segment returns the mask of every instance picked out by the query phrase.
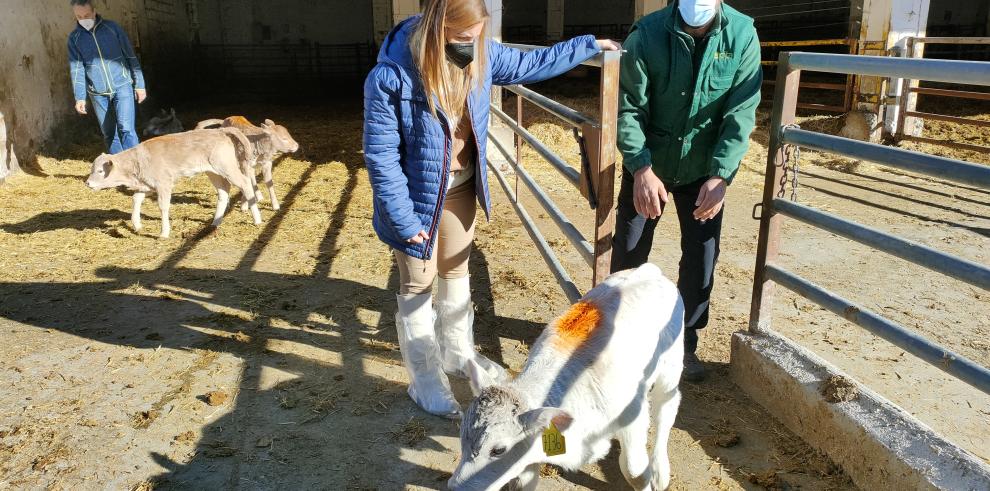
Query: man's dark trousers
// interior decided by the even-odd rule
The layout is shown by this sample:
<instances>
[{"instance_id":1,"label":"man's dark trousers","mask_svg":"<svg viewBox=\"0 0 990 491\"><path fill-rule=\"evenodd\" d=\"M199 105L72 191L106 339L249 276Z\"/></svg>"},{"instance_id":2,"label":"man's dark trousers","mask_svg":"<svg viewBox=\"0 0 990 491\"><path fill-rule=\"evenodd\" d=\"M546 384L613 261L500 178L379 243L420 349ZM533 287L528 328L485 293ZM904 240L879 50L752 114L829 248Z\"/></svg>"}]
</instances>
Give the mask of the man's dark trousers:
<instances>
[{"instance_id":1,"label":"man's dark trousers","mask_svg":"<svg viewBox=\"0 0 990 491\"><path fill-rule=\"evenodd\" d=\"M677 286L683 298L685 309L685 352L690 353L696 352L698 341L697 331L708 325L710 298L713 284L715 265L719 255L719 242L724 209L711 219L703 223L693 217L700 188L709 178L704 178L694 182L681 185L664 182L666 188L673 196L681 232L681 256ZM633 197L634 177L627 169L623 169L620 192L617 205L616 230L613 239L611 270L615 272L637 267L647 262L652 247L655 229L660 219L649 219L638 214L635 209Z\"/></svg>"}]
</instances>

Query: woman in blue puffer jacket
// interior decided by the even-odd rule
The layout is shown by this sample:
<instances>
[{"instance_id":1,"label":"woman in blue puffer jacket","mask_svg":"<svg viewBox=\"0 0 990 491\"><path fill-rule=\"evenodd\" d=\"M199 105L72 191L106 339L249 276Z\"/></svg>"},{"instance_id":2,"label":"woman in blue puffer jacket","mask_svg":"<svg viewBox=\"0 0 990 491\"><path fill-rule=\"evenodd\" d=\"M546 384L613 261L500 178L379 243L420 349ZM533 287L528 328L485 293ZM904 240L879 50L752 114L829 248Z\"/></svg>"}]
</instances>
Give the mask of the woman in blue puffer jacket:
<instances>
[{"instance_id":1,"label":"woman in blue puffer jacket","mask_svg":"<svg viewBox=\"0 0 990 491\"><path fill-rule=\"evenodd\" d=\"M401 276L396 321L401 352L410 377L409 395L420 407L432 414L456 418L461 408L452 394L446 373L468 376L482 369L495 379L505 379L505 369L474 351L473 318L468 272L477 201L489 217L490 201L485 163L491 86L532 83L562 74L605 49L619 49L616 43L586 35L543 49L527 52L509 48L490 39L487 32L489 16L483 0L428 0L423 14L400 23L387 37L364 87L365 106L364 153L374 195L373 226L379 238L393 249ZM440 274L436 316L432 304L433 281Z\"/></svg>"}]
</instances>

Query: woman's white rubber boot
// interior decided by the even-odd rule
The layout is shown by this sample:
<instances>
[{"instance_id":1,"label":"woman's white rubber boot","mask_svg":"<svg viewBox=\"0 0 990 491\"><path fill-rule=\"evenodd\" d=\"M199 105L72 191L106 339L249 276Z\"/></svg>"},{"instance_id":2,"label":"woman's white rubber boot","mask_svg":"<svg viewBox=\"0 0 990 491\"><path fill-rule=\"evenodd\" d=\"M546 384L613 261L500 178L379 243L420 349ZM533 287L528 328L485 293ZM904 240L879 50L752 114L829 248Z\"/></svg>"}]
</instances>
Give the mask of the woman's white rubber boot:
<instances>
[{"instance_id":1,"label":"woman's white rubber boot","mask_svg":"<svg viewBox=\"0 0 990 491\"><path fill-rule=\"evenodd\" d=\"M439 347L435 336L431 293L416 295L397 295L398 311L396 315L396 323L401 354L410 378L408 394L423 410L434 415L455 419L461 415L461 407L453 395L446 375L443 370Z\"/></svg>"},{"instance_id":2,"label":"woman's white rubber boot","mask_svg":"<svg viewBox=\"0 0 990 491\"><path fill-rule=\"evenodd\" d=\"M476 351L474 344L473 328L474 314L470 290L470 277L454 279L439 279L438 298L438 311L436 328L444 370L449 374L466 377L468 372L466 368L467 362L472 359L497 383L506 381L508 377L504 368Z\"/></svg>"}]
</instances>

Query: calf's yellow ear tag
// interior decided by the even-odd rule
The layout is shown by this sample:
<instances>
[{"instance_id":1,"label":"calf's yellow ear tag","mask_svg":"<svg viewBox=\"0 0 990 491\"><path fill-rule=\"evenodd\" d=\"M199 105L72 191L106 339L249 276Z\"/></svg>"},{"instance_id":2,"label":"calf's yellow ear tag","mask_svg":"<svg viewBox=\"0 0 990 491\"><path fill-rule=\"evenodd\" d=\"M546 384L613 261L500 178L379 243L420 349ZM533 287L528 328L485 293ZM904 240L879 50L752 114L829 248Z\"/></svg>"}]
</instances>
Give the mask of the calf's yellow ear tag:
<instances>
[{"instance_id":1,"label":"calf's yellow ear tag","mask_svg":"<svg viewBox=\"0 0 990 491\"><path fill-rule=\"evenodd\" d=\"M565 438L555 425L551 422L549 427L545 429L542 436L543 450L547 456L554 456L561 455L566 453L566 445Z\"/></svg>"}]
</instances>

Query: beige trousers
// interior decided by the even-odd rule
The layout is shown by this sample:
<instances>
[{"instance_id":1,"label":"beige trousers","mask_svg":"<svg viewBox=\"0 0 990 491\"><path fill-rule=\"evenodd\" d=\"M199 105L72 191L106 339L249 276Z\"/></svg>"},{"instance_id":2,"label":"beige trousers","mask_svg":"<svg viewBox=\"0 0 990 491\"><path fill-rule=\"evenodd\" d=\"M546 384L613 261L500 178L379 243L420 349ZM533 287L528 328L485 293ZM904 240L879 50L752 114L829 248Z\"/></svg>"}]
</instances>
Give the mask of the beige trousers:
<instances>
[{"instance_id":1,"label":"beige trousers","mask_svg":"<svg viewBox=\"0 0 990 491\"><path fill-rule=\"evenodd\" d=\"M435 277L439 274L441 278L448 279L462 278L468 275L468 263L472 246L477 205L474 178L448 191L437 230L432 258L426 260L409 256L394 249L400 277L400 294L412 294L416 295L431 292Z\"/></svg>"}]
</instances>

